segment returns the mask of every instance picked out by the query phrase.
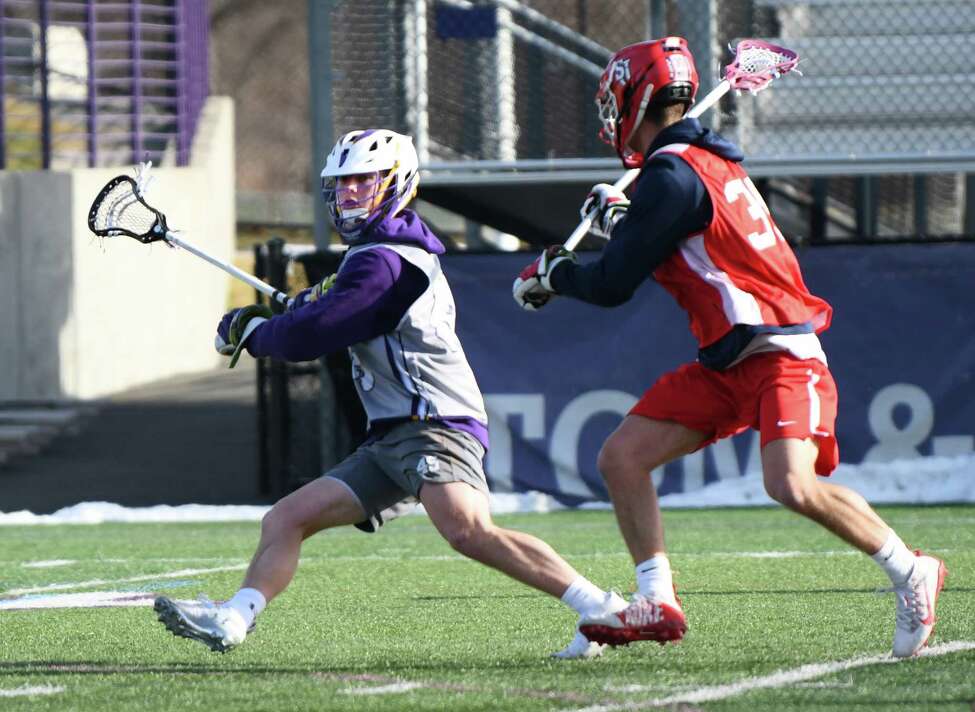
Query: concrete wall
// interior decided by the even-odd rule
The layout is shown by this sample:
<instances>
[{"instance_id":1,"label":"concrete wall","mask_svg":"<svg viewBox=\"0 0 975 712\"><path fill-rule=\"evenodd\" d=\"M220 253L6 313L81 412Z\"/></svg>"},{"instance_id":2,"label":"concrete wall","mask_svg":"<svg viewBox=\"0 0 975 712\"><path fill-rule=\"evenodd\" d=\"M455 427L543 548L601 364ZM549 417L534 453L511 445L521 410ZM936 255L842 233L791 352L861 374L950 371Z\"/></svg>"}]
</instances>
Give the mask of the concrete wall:
<instances>
[{"instance_id":1,"label":"concrete wall","mask_svg":"<svg viewBox=\"0 0 975 712\"><path fill-rule=\"evenodd\" d=\"M171 375L215 367L224 361L213 350L214 327L225 309L229 276L194 256L157 243L147 247L127 237L97 239L87 229L87 214L94 196L111 177L125 171L115 168L74 170L70 172L0 172L0 338L0 399L94 398ZM185 238L222 260L231 260L235 241L233 103L225 97L209 98L194 145L192 166L181 168L153 168L156 178L148 194L149 202L166 213L170 227L183 231Z\"/></svg>"}]
</instances>

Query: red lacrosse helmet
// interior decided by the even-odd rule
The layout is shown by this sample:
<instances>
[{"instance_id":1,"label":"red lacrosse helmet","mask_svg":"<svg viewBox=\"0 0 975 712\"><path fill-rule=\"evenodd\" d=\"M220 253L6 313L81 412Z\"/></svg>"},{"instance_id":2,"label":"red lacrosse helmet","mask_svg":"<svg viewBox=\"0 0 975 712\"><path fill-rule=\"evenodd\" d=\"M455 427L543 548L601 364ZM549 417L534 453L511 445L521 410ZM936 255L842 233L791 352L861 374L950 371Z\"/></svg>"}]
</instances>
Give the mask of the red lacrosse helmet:
<instances>
[{"instance_id":1,"label":"red lacrosse helmet","mask_svg":"<svg viewBox=\"0 0 975 712\"><path fill-rule=\"evenodd\" d=\"M627 144L634 130L642 121L650 103L684 101L691 104L698 89L699 81L693 58L683 37L668 37L662 39L638 43L625 47L614 54L601 77L598 91L595 99L603 126L599 137L613 146L627 168L636 168L642 165L644 157L630 149Z\"/></svg>"}]
</instances>

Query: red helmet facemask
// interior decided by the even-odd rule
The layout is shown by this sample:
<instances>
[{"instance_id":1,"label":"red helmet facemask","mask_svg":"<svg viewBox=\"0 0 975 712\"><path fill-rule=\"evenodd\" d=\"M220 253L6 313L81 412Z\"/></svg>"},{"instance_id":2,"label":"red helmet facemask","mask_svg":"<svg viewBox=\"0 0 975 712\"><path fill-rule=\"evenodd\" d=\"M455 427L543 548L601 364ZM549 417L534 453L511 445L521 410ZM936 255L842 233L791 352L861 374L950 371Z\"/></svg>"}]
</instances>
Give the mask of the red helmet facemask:
<instances>
[{"instance_id":1,"label":"red helmet facemask","mask_svg":"<svg viewBox=\"0 0 975 712\"><path fill-rule=\"evenodd\" d=\"M668 37L663 39L633 44L618 51L610 60L600 80L596 102L603 127L599 134L602 139L613 146L626 168L637 168L643 165L644 156L634 151L628 146L628 142L637 126L641 124L650 103L684 101L690 104L697 92L699 81L693 58L683 37Z\"/></svg>"}]
</instances>

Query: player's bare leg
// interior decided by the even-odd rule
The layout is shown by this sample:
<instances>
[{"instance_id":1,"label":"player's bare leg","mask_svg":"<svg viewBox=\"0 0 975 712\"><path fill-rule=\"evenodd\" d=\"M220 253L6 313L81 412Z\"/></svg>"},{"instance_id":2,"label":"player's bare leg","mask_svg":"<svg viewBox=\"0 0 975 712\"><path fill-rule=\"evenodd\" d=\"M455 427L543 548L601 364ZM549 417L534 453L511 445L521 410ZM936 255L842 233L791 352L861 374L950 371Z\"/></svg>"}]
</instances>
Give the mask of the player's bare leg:
<instances>
[{"instance_id":1,"label":"player's bare leg","mask_svg":"<svg viewBox=\"0 0 975 712\"><path fill-rule=\"evenodd\" d=\"M947 572L942 561L910 551L893 531L874 511L862 496L848 488L824 481L813 471L818 449L813 441L790 438L771 441L762 450L763 473L766 490L771 497L790 509L811 519L875 560L890 577L898 601L893 650L895 656L904 657L916 654L928 640L935 624L935 606Z\"/></svg>"},{"instance_id":2,"label":"player's bare leg","mask_svg":"<svg viewBox=\"0 0 975 712\"><path fill-rule=\"evenodd\" d=\"M451 547L467 557L498 570L518 581L560 599L582 615L602 615L622 609L626 603L616 594L600 590L582 576L547 543L531 535L497 526L491 518L488 497L464 482L428 483L423 484L419 498L434 525ZM602 646L577 633L571 643L554 656L562 658L594 657L602 653Z\"/></svg>"},{"instance_id":3,"label":"player's bare leg","mask_svg":"<svg viewBox=\"0 0 975 712\"><path fill-rule=\"evenodd\" d=\"M359 502L346 485L330 477L322 477L307 484L278 501L262 520L260 540L241 587L259 590L268 602L279 594L290 584L297 568L302 541L322 530L356 523L365 519L366 515Z\"/></svg>"},{"instance_id":4,"label":"player's bare leg","mask_svg":"<svg viewBox=\"0 0 975 712\"><path fill-rule=\"evenodd\" d=\"M860 495L849 488L825 482L815 474L814 466L818 451L814 441L788 438L771 441L761 450L765 488L770 497L788 508L817 522L842 539L870 556L880 550L890 529Z\"/></svg>"},{"instance_id":5,"label":"player's bare leg","mask_svg":"<svg viewBox=\"0 0 975 712\"><path fill-rule=\"evenodd\" d=\"M607 439L599 454L597 464L609 492L620 529L634 562L639 563L666 551L657 495L649 474L657 467L695 450L704 438L704 434L676 423L629 415Z\"/></svg>"},{"instance_id":6,"label":"player's bare leg","mask_svg":"<svg viewBox=\"0 0 975 712\"><path fill-rule=\"evenodd\" d=\"M463 482L426 483L421 490L420 499L437 530L455 550L468 557L496 569L525 584L559 598L579 574L547 544L534 536L496 526L491 518L488 499L480 492Z\"/></svg>"},{"instance_id":7,"label":"player's bare leg","mask_svg":"<svg viewBox=\"0 0 975 712\"><path fill-rule=\"evenodd\" d=\"M289 585L297 568L302 541L320 530L362 521L366 516L358 500L345 485L331 478L326 477L315 480L280 500L263 518L260 542L251 562L241 588L229 602L218 606L208 601L175 601L165 597L157 597L154 606L159 618L174 635L199 640L216 652L225 652L240 644L253 624L254 619L268 603Z\"/></svg>"},{"instance_id":8,"label":"player's bare leg","mask_svg":"<svg viewBox=\"0 0 975 712\"><path fill-rule=\"evenodd\" d=\"M675 594L669 562L667 558L658 500L650 475L653 469L696 449L705 438L705 434L675 423L631 415L610 435L599 454L598 465L606 483L621 532L636 565L637 591L628 608L615 614L585 618L579 629L590 639L617 646L639 640L654 640L662 643L680 639L686 630L686 621Z\"/></svg>"}]
</instances>

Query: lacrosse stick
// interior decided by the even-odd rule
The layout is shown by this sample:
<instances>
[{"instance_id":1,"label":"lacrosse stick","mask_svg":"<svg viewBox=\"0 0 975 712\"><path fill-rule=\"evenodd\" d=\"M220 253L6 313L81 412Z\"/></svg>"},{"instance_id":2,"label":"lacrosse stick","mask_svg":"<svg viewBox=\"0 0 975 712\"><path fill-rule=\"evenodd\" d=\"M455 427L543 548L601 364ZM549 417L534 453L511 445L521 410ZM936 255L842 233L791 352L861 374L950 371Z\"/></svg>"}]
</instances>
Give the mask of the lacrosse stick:
<instances>
[{"instance_id":1,"label":"lacrosse stick","mask_svg":"<svg viewBox=\"0 0 975 712\"><path fill-rule=\"evenodd\" d=\"M135 179L125 175L121 175L108 182L95 199L89 212L88 223L90 230L96 235L102 237L129 236L144 244L160 241L174 247L180 247L226 272L287 307L293 302L286 294L230 264L214 257L179 236L168 228L165 215L147 203Z\"/></svg>"},{"instance_id":2,"label":"lacrosse stick","mask_svg":"<svg viewBox=\"0 0 975 712\"><path fill-rule=\"evenodd\" d=\"M774 79L796 69L798 57L794 51L756 39L746 39L736 44L734 61L726 67L723 80L685 114L685 118L697 118L713 106L731 89L756 93L767 87ZM564 249L572 251L591 229L597 209L587 215L564 243ZM626 190L641 172L639 167L626 172L613 186L620 190Z\"/></svg>"}]
</instances>

